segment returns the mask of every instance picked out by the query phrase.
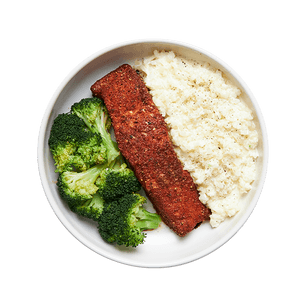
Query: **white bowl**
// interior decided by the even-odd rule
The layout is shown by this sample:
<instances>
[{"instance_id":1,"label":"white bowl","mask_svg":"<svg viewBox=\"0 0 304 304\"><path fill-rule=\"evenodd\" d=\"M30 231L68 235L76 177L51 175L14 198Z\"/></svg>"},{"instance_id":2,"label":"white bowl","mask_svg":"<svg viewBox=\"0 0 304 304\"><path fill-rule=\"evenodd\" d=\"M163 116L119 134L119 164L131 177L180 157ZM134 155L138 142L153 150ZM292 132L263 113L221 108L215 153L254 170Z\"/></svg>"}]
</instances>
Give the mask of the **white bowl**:
<instances>
[{"instance_id":1,"label":"white bowl","mask_svg":"<svg viewBox=\"0 0 304 304\"><path fill-rule=\"evenodd\" d=\"M243 226L255 207L263 187L266 174L268 155L268 146L265 123L258 105L254 97L245 83L227 64L213 55L199 48L178 42L168 41L136 41L113 46L97 53L88 58L75 68L62 83L53 96L46 110L41 126L38 144L38 162L40 175L43 187L50 204L58 218L69 231L82 243L97 253L105 257L118 262L139 267L167 267L179 265L190 262L203 257L217 249L225 243ZM72 104L86 97L92 97L90 87L95 81L124 63L132 64L134 60L152 54L154 49L163 50L172 50L185 57L194 59L200 62L205 61L222 70L230 80L234 82L242 91L244 100L255 113L255 121L259 134L259 157L257 163L257 176L252 189L244 198L242 202L242 210L233 217L227 220L217 228L212 229L208 222L203 224L183 238L178 237L167 227L162 223L159 229L148 232L145 244L141 245L136 248L127 248L106 243L99 235L95 223L77 216L69 210L58 194L56 183L57 175L54 171L54 163L48 145L49 132L54 119L59 113L68 112Z\"/></svg>"}]
</instances>

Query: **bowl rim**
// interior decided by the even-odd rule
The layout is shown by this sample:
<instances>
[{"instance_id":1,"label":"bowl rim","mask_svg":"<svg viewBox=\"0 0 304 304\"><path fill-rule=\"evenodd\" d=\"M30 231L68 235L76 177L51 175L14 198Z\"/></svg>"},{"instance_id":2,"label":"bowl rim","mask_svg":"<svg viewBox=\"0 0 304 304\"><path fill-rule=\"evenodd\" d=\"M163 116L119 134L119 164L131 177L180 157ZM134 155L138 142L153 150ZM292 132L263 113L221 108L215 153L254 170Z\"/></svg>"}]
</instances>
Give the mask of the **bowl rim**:
<instances>
[{"instance_id":1,"label":"bowl rim","mask_svg":"<svg viewBox=\"0 0 304 304\"><path fill-rule=\"evenodd\" d=\"M269 150L268 138L265 121L259 106L253 94L243 79L225 62L213 54L206 50L188 43L166 39L137 39L114 44L104 48L94 53L86 58L70 71L57 88L50 100L47 106L41 122L38 139L37 156L38 169L42 186L48 201L55 214L63 225L77 240L90 249L104 257L122 264L138 267L151 268L160 268L177 266L192 262L206 256L219 248L227 242L238 232L248 219L256 206L264 185L267 173ZM250 204L240 220L236 224L227 234L214 244L206 249L195 254L172 262L149 264L142 262L135 263L130 261L125 258L118 259L113 257L109 254L102 252L99 247L89 241L77 231L75 227L66 219L64 215L58 207L56 202L51 192L43 160L45 136L49 118L53 108L58 98L65 87L74 76L90 62L108 52L124 47L136 44L145 44L157 43L170 44L191 49L204 55L215 61L227 70L241 85L247 94L255 110L260 125L263 141L263 162L260 180L254 196Z\"/></svg>"}]
</instances>

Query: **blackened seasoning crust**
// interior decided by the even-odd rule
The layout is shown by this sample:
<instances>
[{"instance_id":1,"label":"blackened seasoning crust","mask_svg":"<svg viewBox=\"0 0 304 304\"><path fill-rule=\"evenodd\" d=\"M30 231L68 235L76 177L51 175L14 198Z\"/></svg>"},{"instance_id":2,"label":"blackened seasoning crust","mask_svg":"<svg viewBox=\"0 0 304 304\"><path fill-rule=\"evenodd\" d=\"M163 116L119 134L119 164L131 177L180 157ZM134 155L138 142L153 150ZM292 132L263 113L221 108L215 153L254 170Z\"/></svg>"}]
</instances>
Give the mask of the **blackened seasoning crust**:
<instances>
[{"instance_id":1,"label":"blackened seasoning crust","mask_svg":"<svg viewBox=\"0 0 304 304\"><path fill-rule=\"evenodd\" d=\"M130 164L157 212L161 217L164 223L172 229L178 236L184 236L210 217L210 210L199 201L197 189L189 173L184 170L174 150L168 134L166 123L153 102L150 94L142 79L130 65L124 64L95 83L91 88L93 95L103 99L111 117L117 142L121 152Z\"/></svg>"}]
</instances>

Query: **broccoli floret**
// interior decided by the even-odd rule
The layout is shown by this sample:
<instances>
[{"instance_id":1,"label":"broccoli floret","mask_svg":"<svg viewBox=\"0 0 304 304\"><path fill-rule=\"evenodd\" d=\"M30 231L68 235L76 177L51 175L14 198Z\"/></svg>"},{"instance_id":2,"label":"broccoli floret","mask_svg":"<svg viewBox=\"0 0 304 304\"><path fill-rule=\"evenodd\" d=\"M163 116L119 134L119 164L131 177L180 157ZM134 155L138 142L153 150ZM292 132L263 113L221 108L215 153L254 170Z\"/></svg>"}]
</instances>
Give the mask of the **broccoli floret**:
<instances>
[{"instance_id":1,"label":"broccoli floret","mask_svg":"<svg viewBox=\"0 0 304 304\"><path fill-rule=\"evenodd\" d=\"M48 143L55 162L56 172L71 171L74 167L79 170L84 171L96 164L101 164L107 161L106 148L102 143L102 139L100 135L89 130L84 121L74 114L65 113L63 114L59 114L55 119L52 126Z\"/></svg>"},{"instance_id":2,"label":"broccoli floret","mask_svg":"<svg viewBox=\"0 0 304 304\"><path fill-rule=\"evenodd\" d=\"M95 184L96 180L104 168L104 165L97 165L83 172L66 171L59 174L57 184L60 194L64 201L66 201L68 205L73 212L77 212L76 208L82 205L87 201L93 198L93 195L98 191L98 187Z\"/></svg>"},{"instance_id":3,"label":"broccoli floret","mask_svg":"<svg viewBox=\"0 0 304 304\"><path fill-rule=\"evenodd\" d=\"M110 164L120 153L115 144L112 140L109 131L111 124L111 120L103 100L93 97L95 98L87 98L83 99L79 102L73 104L71 108L72 113L76 114L77 116L81 118L90 129L93 132L100 134L103 140L103 142L107 150L107 159Z\"/></svg>"},{"instance_id":4,"label":"broccoli floret","mask_svg":"<svg viewBox=\"0 0 304 304\"><path fill-rule=\"evenodd\" d=\"M104 240L110 243L116 242L118 245L122 245L136 247L144 242L146 235L143 231L156 229L159 225L161 221L160 216L155 213L150 213L141 206L146 202L146 199L137 193L133 193L131 194L127 194L115 201L105 203L103 211L98 221L98 229L101 236Z\"/></svg>"},{"instance_id":5,"label":"broccoli floret","mask_svg":"<svg viewBox=\"0 0 304 304\"><path fill-rule=\"evenodd\" d=\"M141 188L141 185L132 170L128 168L126 163L116 162L114 165L104 169L101 173L99 178L95 181L99 189L99 193L104 200L108 201L115 200L123 196L128 193L138 192Z\"/></svg>"},{"instance_id":6,"label":"broccoli floret","mask_svg":"<svg viewBox=\"0 0 304 304\"><path fill-rule=\"evenodd\" d=\"M86 141L82 143L79 143L74 159L74 161L73 165L78 169L82 171L84 171L97 164L102 164L106 162L107 160L107 152L105 147L103 144L102 139L98 134L94 134L94 136L93 136Z\"/></svg>"},{"instance_id":7,"label":"broccoli floret","mask_svg":"<svg viewBox=\"0 0 304 304\"><path fill-rule=\"evenodd\" d=\"M104 201L98 193L93 194L93 198L88 200L82 204L74 208L74 212L82 216L93 220L96 221L98 220L103 210L104 206Z\"/></svg>"}]
</instances>

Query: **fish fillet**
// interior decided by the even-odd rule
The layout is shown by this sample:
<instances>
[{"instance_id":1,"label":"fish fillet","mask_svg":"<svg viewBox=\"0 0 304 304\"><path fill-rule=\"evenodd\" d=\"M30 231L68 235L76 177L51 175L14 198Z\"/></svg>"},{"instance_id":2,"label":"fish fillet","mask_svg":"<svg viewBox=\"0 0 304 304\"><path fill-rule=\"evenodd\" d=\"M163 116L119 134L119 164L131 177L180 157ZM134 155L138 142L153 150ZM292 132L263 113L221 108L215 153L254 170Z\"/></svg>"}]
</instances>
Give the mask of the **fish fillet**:
<instances>
[{"instance_id":1,"label":"fish fillet","mask_svg":"<svg viewBox=\"0 0 304 304\"><path fill-rule=\"evenodd\" d=\"M143 80L130 65L124 64L94 83L91 88L93 96L103 99L111 117L115 135L120 151L130 164L156 211L161 217L164 223L179 236L184 236L210 217L210 210L200 202L197 189L188 171L184 170L175 152L164 120L154 103L150 94Z\"/></svg>"}]
</instances>

